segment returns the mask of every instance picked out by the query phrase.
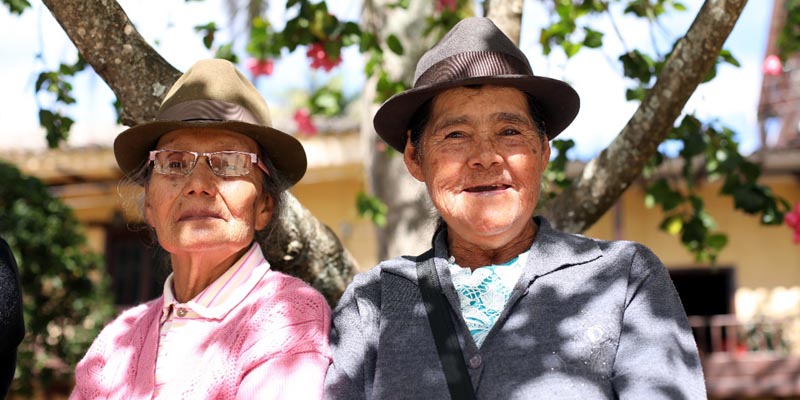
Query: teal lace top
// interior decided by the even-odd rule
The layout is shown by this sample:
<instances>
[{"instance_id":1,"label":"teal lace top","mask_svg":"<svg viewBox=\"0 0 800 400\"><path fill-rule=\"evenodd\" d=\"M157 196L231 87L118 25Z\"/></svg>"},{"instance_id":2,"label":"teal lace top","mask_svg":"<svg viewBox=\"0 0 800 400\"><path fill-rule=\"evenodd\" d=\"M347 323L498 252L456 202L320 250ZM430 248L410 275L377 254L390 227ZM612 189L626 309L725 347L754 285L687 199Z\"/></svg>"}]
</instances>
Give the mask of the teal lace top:
<instances>
[{"instance_id":1,"label":"teal lace top","mask_svg":"<svg viewBox=\"0 0 800 400\"><path fill-rule=\"evenodd\" d=\"M463 268L457 265L451 256L449 270L452 280L460 301L461 311L470 332L478 347L481 347L487 335L503 310L522 272L528 256L527 251L508 262L500 265L491 265L478 268L473 272L468 268Z\"/></svg>"}]
</instances>

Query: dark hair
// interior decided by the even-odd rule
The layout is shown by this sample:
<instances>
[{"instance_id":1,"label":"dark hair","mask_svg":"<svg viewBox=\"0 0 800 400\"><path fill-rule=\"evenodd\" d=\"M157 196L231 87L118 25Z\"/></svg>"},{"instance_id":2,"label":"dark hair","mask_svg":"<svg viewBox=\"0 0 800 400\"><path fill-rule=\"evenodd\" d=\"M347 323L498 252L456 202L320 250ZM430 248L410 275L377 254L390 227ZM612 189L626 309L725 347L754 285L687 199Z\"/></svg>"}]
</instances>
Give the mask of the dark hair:
<instances>
[{"instance_id":1,"label":"dark hair","mask_svg":"<svg viewBox=\"0 0 800 400\"><path fill-rule=\"evenodd\" d=\"M417 157L421 157L421 149L420 145L424 131L431 117L434 96L421 105L414 113L409 121L408 128L410 131L410 138L412 146L416 149ZM543 117L543 112L537 101L529 94L524 92L527 102L529 114L539 134L540 140L543 142L547 140L546 127ZM472 89L478 89L484 85L467 85L466 87Z\"/></svg>"}]
</instances>

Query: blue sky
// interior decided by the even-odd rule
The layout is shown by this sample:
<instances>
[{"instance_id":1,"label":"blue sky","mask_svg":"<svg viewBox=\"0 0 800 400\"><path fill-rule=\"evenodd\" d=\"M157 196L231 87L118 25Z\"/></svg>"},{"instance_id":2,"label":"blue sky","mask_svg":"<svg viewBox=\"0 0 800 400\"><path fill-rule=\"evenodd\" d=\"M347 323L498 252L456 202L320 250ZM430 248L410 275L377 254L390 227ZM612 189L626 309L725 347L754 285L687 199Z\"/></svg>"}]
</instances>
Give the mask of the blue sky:
<instances>
[{"instance_id":1,"label":"blue sky","mask_svg":"<svg viewBox=\"0 0 800 400\"><path fill-rule=\"evenodd\" d=\"M622 42L613 32L607 18L599 18L596 22L606 33L604 51L585 51L569 61L557 52L547 59L543 58L538 43L538 31L548 18L538 1L526 0L521 47L530 59L535 73L568 81L576 88L582 99L581 111L575 122L561 136L575 139L578 144L573 155L584 159L590 157L607 145L626 123L635 109L635 104L624 101L624 89L629 84L621 78L621 66L614 62L624 47L652 49L648 25L617 15L614 20L622 32ZM36 99L33 94L33 85L39 71L44 68L54 68L61 62L74 62L74 48L42 3L34 2L34 7L20 17L10 15L6 8L0 9L0 48L3 61L0 65L0 85L4 90L0 102L0 116L6 123L5 132L0 135L0 152L16 148L41 148L45 146L44 132L38 127ZM723 66L714 82L702 85L689 101L685 109L708 119L714 118L738 132L745 152L753 151L759 143L756 113L761 81L760 76L772 1L750 1L725 45L743 64L740 68ZM191 27L214 20L220 25L229 27L221 1L186 2L182 0L121 0L121 4L142 34L175 67L185 71L196 59L209 57L213 54L205 49ZM277 64L273 76L259 78L257 84L276 114L290 115L293 92L309 88L333 75L343 79L346 92L357 93L363 84L362 59L355 49L345 51L343 65L329 74L309 71L303 50L287 56ZM115 126L111 103L113 96L102 80L92 73L84 73L74 82L79 104L66 110L76 120L69 146L108 145L122 128ZM690 11L673 16L662 24L664 32L656 37L657 46L662 53L667 51L675 37L685 32L702 3L698 0L685 0ZM359 0L329 1L331 11L341 18L356 18L359 10ZM279 24L281 10L271 10L271 19ZM228 38L230 33L225 31L220 38Z\"/></svg>"}]
</instances>

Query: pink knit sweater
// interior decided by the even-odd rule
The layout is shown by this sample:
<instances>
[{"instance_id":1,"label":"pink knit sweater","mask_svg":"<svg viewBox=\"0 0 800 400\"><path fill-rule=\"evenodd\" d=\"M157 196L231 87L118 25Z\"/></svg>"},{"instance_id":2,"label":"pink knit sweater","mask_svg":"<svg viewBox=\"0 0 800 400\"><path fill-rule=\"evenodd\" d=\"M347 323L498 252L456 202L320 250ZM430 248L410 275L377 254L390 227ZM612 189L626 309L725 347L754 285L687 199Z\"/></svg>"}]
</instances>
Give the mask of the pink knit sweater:
<instances>
[{"instance_id":1,"label":"pink knit sweater","mask_svg":"<svg viewBox=\"0 0 800 400\"><path fill-rule=\"evenodd\" d=\"M217 320L199 319L190 321L195 332L192 357L181 364L187 366L175 376L184 386L182 399L321 399L323 380L331 358L328 342L330 310L322 295L298 279L269 270L243 301ZM103 330L76 368L76 386L70 399L151 399L153 395L160 320L163 299L159 298L126 311Z\"/></svg>"}]
</instances>

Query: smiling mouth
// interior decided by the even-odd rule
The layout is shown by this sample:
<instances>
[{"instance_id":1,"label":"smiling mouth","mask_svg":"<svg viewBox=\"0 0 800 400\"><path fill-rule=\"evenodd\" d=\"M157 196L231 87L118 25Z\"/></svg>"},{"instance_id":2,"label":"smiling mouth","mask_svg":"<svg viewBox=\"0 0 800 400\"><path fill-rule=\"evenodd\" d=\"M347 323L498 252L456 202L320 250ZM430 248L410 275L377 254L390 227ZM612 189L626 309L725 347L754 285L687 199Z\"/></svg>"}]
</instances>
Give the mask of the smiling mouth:
<instances>
[{"instance_id":1,"label":"smiling mouth","mask_svg":"<svg viewBox=\"0 0 800 400\"><path fill-rule=\"evenodd\" d=\"M470 193L481 193L499 191L505 190L511 187L510 185L500 184L495 185L485 185L470 187L465 189L464 191Z\"/></svg>"}]
</instances>

